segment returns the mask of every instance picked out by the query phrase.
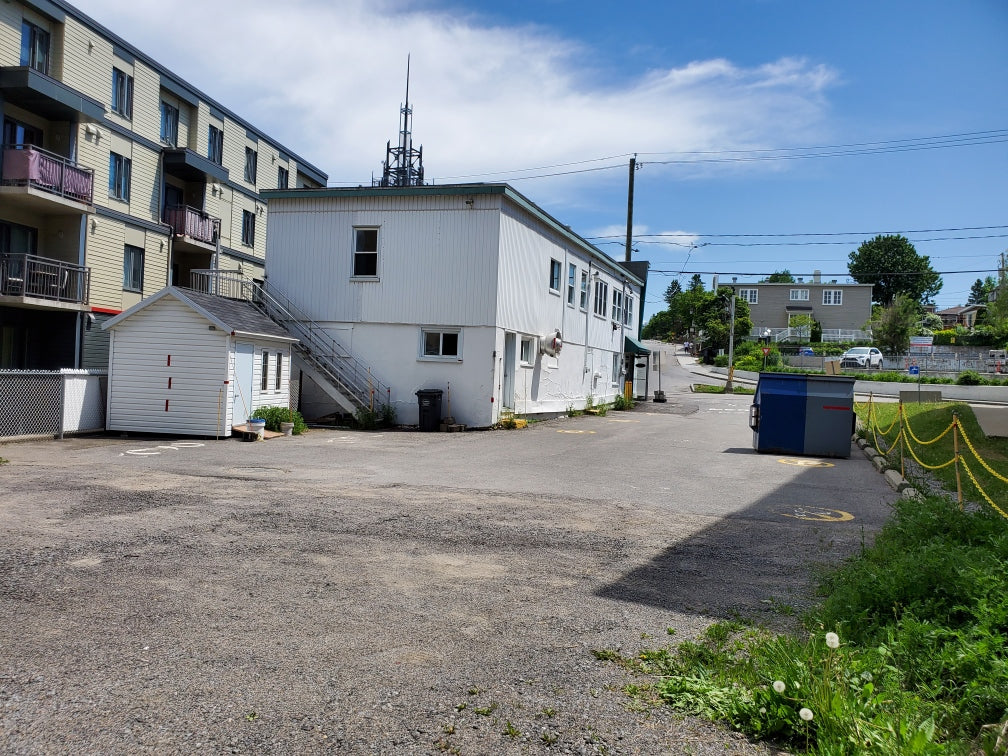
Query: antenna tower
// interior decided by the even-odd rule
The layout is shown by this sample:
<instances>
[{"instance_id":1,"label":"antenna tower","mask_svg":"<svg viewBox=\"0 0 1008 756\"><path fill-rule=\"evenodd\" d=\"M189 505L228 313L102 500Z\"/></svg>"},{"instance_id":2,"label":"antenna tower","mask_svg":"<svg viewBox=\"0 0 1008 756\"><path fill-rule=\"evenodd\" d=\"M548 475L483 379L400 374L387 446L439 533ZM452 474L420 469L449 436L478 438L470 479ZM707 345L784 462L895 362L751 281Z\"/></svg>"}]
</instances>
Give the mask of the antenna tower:
<instances>
[{"instance_id":1,"label":"antenna tower","mask_svg":"<svg viewBox=\"0 0 1008 756\"><path fill-rule=\"evenodd\" d=\"M387 143L386 159L383 163L383 173L381 179L374 183L380 186L416 186L423 185L422 145L417 149L413 148L411 129L412 111L409 101L409 71L410 59L408 55L407 64L406 93L405 104L400 107L401 120L398 146L392 149L390 139Z\"/></svg>"}]
</instances>

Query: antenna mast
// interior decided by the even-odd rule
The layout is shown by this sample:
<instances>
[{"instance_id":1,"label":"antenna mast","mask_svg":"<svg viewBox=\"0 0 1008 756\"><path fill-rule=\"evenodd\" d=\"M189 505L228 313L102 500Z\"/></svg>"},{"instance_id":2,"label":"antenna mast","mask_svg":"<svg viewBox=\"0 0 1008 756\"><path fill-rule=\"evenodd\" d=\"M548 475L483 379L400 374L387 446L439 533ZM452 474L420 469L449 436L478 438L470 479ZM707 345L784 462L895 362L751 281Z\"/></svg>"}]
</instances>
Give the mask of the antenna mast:
<instances>
[{"instance_id":1,"label":"antenna mast","mask_svg":"<svg viewBox=\"0 0 1008 756\"><path fill-rule=\"evenodd\" d=\"M405 104L400 107L401 120L398 146L392 149L390 139L386 146L386 159L383 163L383 173L381 179L374 183L380 186L416 186L423 185L422 145L417 149L413 148L411 131L412 111L409 101L409 84L410 58L408 54L407 63L406 92Z\"/></svg>"}]
</instances>

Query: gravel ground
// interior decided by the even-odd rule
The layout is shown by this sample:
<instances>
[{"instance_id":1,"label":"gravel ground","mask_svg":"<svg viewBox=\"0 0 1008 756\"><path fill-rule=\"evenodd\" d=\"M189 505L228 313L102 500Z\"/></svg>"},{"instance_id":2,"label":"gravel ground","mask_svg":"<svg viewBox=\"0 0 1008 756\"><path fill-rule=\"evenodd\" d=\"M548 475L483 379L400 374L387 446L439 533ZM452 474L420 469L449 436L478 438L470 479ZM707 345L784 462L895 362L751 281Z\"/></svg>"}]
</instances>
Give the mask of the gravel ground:
<instances>
[{"instance_id":1,"label":"gravel ground","mask_svg":"<svg viewBox=\"0 0 1008 756\"><path fill-rule=\"evenodd\" d=\"M825 536L820 526L758 513L753 502L769 502L782 483L770 479L731 517L684 504L670 510L669 471L632 470L627 474L651 478L636 494L605 479L554 479L550 467L590 445L655 435L671 444L690 433L698 467L707 453L700 435L736 428L742 415L699 414L706 400L681 397L654 413L620 413L623 418L558 419L524 431L457 434L312 432L302 437L247 445L235 440L191 446L153 439L96 438L0 446L0 534L0 751L11 753L661 754L760 754L772 751L708 723L657 709L636 712L621 689L634 678L624 668L596 660L593 650L662 646L671 626L679 639L694 636L714 619L739 613L774 623L769 597L799 605L808 599L809 561L835 561L860 546L861 529ZM865 475L875 505L886 496L866 461L848 463L853 476ZM722 503L738 481L729 479L710 499ZM466 460L465 470L449 476L445 460ZM776 476L785 467L748 455ZM784 470L799 487L810 472Z\"/></svg>"}]
</instances>

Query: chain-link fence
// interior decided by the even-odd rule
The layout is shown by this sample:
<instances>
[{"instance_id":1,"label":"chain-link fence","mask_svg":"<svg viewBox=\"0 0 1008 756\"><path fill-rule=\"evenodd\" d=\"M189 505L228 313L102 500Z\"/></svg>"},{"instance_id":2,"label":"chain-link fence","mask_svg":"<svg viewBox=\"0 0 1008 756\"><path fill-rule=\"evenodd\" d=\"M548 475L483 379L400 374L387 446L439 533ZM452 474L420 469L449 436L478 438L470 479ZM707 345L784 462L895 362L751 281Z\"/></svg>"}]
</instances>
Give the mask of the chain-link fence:
<instances>
[{"instance_id":1,"label":"chain-link fence","mask_svg":"<svg viewBox=\"0 0 1008 756\"><path fill-rule=\"evenodd\" d=\"M61 437L67 434L102 431L105 427L105 400L107 381L107 371L64 370L58 371L32 371L0 370L0 439L43 436Z\"/></svg>"}]
</instances>

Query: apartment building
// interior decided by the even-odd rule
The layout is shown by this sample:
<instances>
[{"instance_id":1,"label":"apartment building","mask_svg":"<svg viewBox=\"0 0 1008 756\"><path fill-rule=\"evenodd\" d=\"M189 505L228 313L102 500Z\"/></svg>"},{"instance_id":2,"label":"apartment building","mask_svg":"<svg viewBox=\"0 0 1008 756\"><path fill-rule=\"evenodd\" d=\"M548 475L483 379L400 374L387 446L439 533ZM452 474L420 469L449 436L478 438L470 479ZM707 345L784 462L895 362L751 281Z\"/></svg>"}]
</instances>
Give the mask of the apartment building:
<instances>
[{"instance_id":1,"label":"apartment building","mask_svg":"<svg viewBox=\"0 0 1008 756\"><path fill-rule=\"evenodd\" d=\"M262 277L265 262L267 214L260 190L325 187L327 175L66 2L59 0L5 0L0 3L0 118L3 138L0 153L0 369L107 368L109 335L99 325L170 284L188 285L190 270L231 270L253 279Z\"/></svg>"},{"instance_id":2,"label":"apartment building","mask_svg":"<svg viewBox=\"0 0 1008 756\"><path fill-rule=\"evenodd\" d=\"M735 283L737 295L749 305L754 334L759 335L768 329L774 331L790 328L796 316L809 316L819 323L824 331L852 331L863 329L871 317L872 284L840 283L836 279L824 280L818 270L810 277L796 277L795 282L783 283Z\"/></svg>"}]
</instances>

